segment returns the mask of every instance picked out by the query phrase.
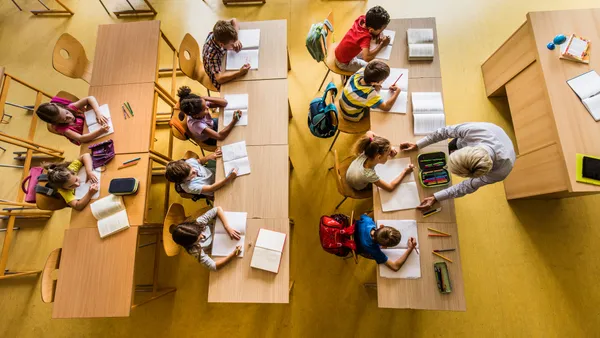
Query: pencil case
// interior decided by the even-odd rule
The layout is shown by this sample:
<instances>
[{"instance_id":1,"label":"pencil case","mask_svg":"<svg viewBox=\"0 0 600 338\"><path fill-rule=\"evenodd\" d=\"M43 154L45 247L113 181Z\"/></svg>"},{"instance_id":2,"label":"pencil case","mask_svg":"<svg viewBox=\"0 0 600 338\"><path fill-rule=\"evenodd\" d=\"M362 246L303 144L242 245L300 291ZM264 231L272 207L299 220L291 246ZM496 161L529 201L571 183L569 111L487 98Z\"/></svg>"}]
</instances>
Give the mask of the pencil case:
<instances>
[{"instance_id":1,"label":"pencil case","mask_svg":"<svg viewBox=\"0 0 600 338\"><path fill-rule=\"evenodd\" d=\"M139 181L134 178L116 178L111 180L108 191L110 194L117 195L127 195L134 194L137 192L139 185Z\"/></svg>"},{"instance_id":2,"label":"pencil case","mask_svg":"<svg viewBox=\"0 0 600 338\"><path fill-rule=\"evenodd\" d=\"M448 294L452 292L452 287L447 266L445 262L438 262L434 264L434 273L436 277L437 286L440 293L444 294Z\"/></svg>"},{"instance_id":3,"label":"pencil case","mask_svg":"<svg viewBox=\"0 0 600 338\"><path fill-rule=\"evenodd\" d=\"M436 187L445 186L450 183L450 176L448 171L446 168L447 164L446 155L444 152L433 152L429 153L418 154L417 160L420 172L419 177L422 186L427 188L430 187Z\"/></svg>"}]
</instances>

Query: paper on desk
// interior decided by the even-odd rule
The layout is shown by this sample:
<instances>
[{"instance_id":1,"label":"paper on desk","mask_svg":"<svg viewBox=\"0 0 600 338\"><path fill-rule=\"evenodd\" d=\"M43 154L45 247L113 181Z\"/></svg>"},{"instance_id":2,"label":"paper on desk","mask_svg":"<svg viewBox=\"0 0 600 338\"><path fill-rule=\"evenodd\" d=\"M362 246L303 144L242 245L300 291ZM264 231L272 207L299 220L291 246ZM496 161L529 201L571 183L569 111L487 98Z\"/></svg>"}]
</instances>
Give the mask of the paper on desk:
<instances>
[{"instance_id":1,"label":"paper on desk","mask_svg":"<svg viewBox=\"0 0 600 338\"><path fill-rule=\"evenodd\" d=\"M382 84L382 89L387 89L396 82L396 86L403 91L407 93L408 89L409 69L399 68L390 68L390 74ZM399 79L399 77L402 73L402 75Z\"/></svg>"},{"instance_id":2,"label":"paper on desk","mask_svg":"<svg viewBox=\"0 0 600 338\"><path fill-rule=\"evenodd\" d=\"M382 211L384 212L416 208L420 203L418 188L414 178L414 174L412 172L403 179L402 183L391 192L378 188L382 205ZM410 163L410 158L401 158L397 159L388 160L386 164L375 166L375 170L378 176L383 180L389 183L401 173Z\"/></svg>"},{"instance_id":3,"label":"paper on desk","mask_svg":"<svg viewBox=\"0 0 600 338\"><path fill-rule=\"evenodd\" d=\"M246 148L246 142L244 141L234 143L222 146L222 157L224 162L226 162L242 158L248 156Z\"/></svg>"},{"instance_id":4,"label":"paper on desk","mask_svg":"<svg viewBox=\"0 0 600 338\"><path fill-rule=\"evenodd\" d=\"M215 232L212 247L212 256L228 256L238 245L242 247L241 254L237 257L243 257L245 249L245 236L247 217L247 212L224 212L226 218L230 227L236 230L240 233L240 239L238 240L231 239L231 238L225 229L221 221L218 217L215 224Z\"/></svg>"},{"instance_id":5,"label":"paper on desk","mask_svg":"<svg viewBox=\"0 0 600 338\"><path fill-rule=\"evenodd\" d=\"M236 110L231 110L228 109L224 110L224 124L221 128L221 130L227 126L233 121L233 117ZM239 110L243 113L241 117L235 125L238 126L247 126L248 124L248 110L246 109L241 109Z\"/></svg>"},{"instance_id":6,"label":"paper on desk","mask_svg":"<svg viewBox=\"0 0 600 338\"><path fill-rule=\"evenodd\" d=\"M77 174L80 181L80 186L75 189L75 195L76 199L82 199L86 195L89 190L91 183L86 182L87 178L85 167L82 167ZM99 168L93 170L93 174L94 173L98 180L98 186L100 186L101 178L101 173ZM100 189L90 198L93 199L98 199L100 194Z\"/></svg>"},{"instance_id":7,"label":"paper on desk","mask_svg":"<svg viewBox=\"0 0 600 338\"><path fill-rule=\"evenodd\" d=\"M227 101L227 106L224 108L230 110L244 109L248 109L249 94L228 94L223 96L226 101Z\"/></svg>"},{"instance_id":8,"label":"paper on desk","mask_svg":"<svg viewBox=\"0 0 600 338\"><path fill-rule=\"evenodd\" d=\"M260 29L244 29L238 31L238 39L241 43L243 49L251 49L258 48L260 44Z\"/></svg>"},{"instance_id":9,"label":"paper on desk","mask_svg":"<svg viewBox=\"0 0 600 338\"><path fill-rule=\"evenodd\" d=\"M101 125L97 121L95 111L92 109L84 113L85 120L88 127L89 134L97 130L101 129ZM114 133L114 129L112 121L108 104L105 104L99 107L100 114L108 119L107 123L109 127L109 131L95 138L96 139L109 135Z\"/></svg>"},{"instance_id":10,"label":"paper on desk","mask_svg":"<svg viewBox=\"0 0 600 338\"><path fill-rule=\"evenodd\" d=\"M380 276L384 278L393 278L414 279L421 278L420 261L420 255L417 254L414 249L407 258L405 262L398 271L394 271L389 268L384 264L378 264ZM396 260L402 256L406 251L408 249L382 249L382 252L391 260Z\"/></svg>"},{"instance_id":11,"label":"paper on desk","mask_svg":"<svg viewBox=\"0 0 600 338\"><path fill-rule=\"evenodd\" d=\"M249 50L242 50L236 53L235 51L227 50L227 59L226 70L237 70L241 68L245 64L249 63L252 69L258 69L259 65L259 49L251 49Z\"/></svg>"},{"instance_id":12,"label":"paper on desk","mask_svg":"<svg viewBox=\"0 0 600 338\"><path fill-rule=\"evenodd\" d=\"M392 113L401 113L405 114L407 111L407 100L408 96L406 91L401 91L389 112ZM390 91L386 89L382 89L380 92L381 99L385 102L393 95ZM374 108L373 111L383 111L382 109L378 108Z\"/></svg>"}]
</instances>

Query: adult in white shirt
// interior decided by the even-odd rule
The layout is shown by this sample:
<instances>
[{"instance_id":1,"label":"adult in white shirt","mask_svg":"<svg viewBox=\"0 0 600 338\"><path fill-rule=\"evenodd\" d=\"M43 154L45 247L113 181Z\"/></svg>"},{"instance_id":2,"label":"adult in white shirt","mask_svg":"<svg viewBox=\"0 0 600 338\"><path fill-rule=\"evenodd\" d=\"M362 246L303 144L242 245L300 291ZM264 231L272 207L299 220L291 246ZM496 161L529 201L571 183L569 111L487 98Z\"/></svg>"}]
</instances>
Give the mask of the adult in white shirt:
<instances>
[{"instance_id":1,"label":"adult in white shirt","mask_svg":"<svg viewBox=\"0 0 600 338\"><path fill-rule=\"evenodd\" d=\"M417 209L427 210L437 201L441 201L452 198L457 198L474 192L483 186L504 180L512 170L516 157L514 147L510 139L503 129L493 123L473 122L459 124L438 129L434 132L416 143L402 143L399 148L403 151L410 151L420 149L432 144L451 138L456 140L456 150L450 154L448 164L450 172L456 175L469 178L461 183L435 193L434 196L425 198Z\"/></svg>"}]
</instances>

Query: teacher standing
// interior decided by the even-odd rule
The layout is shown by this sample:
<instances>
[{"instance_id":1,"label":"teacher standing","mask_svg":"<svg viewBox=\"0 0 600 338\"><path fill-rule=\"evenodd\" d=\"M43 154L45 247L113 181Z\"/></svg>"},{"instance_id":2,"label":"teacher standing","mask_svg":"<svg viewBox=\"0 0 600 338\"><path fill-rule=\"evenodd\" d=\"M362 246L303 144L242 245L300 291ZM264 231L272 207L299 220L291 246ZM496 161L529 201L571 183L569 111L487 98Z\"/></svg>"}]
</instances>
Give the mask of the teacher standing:
<instances>
[{"instance_id":1,"label":"teacher standing","mask_svg":"<svg viewBox=\"0 0 600 338\"><path fill-rule=\"evenodd\" d=\"M404 151L416 150L441 141L453 138L449 145L450 154L448 164L450 172L456 175L469 178L461 183L435 193L433 197L426 197L416 209L428 210L435 202L460 197L474 192L482 186L502 181L507 177L513 168L516 156L512 142L503 129L493 123L473 122L449 126L439 129L416 143L401 143L400 149Z\"/></svg>"}]
</instances>

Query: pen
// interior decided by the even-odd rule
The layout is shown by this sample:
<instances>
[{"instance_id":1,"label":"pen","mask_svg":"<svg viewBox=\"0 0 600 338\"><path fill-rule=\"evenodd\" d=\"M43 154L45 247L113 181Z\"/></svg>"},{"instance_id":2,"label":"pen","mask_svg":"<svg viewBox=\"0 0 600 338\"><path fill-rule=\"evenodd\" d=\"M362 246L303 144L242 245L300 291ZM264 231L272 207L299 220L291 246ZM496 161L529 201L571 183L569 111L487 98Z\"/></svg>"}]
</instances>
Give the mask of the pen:
<instances>
[{"instance_id":1,"label":"pen","mask_svg":"<svg viewBox=\"0 0 600 338\"><path fill-rule=\"evenodd\" d=\"M434 250L434 252L439 252L437 253L442 252L454 251L457 249L443 249L439 250Z\"/></svg>"},{"instance_id":2,"label":"pen","mask_svg":"<svg viewBox=\"0 0 600 338\"><path fill-rule=\"evenodd\" d=\"M402 77L403 73L401 73L399 77L397 79L393 84L392 86L395 86L399 79Z\"/></svg>"},{"instance_id":3,"label":"pen","mask_svg":"<svg viewBox=\"0 0 600 338\"><path fill-rule=\"evenodd\" d=\"M122 165L118 167L118 170L132 166L134 166L138 164L138 161L134 161L136 162L131 162L127 164Z\"/></svg>"},{"instance_id":4,"label":"pen","mask_svg":"<svg viewBox=\"0 0 600 338\"><path fill-rule=\"evenodd\" d=\"M125 104L131 114L132 118L134 115L133 111L129 103L127 102L125 102Z\"/></svg>"},{"instance_id":5,"label":"pen","mask_svg":"<svg viewBox=\"0 0 600 338\"><path fill-rule=\"evenodd\" d=\"M127 119L128 118L128 114L127 114L125 109L123 105L122 106L124 119Z\"/></svg>"},{"instance_id":6,"label":"pen","mask_svg":"<svg viewBox=\"0 0 600 338\"><path fill-rule=\"evenodd\" d=\"M127 164L131 162L137 161L141 159L141 157L136 157L138 158L134 158L126 161L124 162L123 163L123 164Z\"/></svg>"}]
</instances>

